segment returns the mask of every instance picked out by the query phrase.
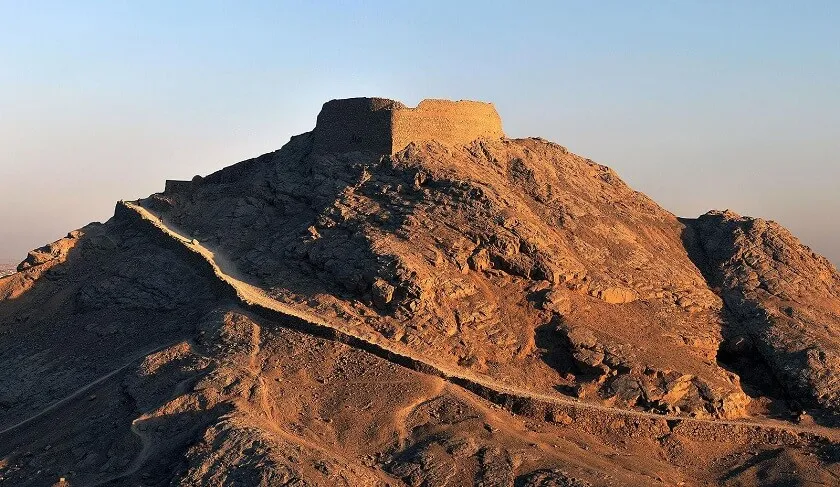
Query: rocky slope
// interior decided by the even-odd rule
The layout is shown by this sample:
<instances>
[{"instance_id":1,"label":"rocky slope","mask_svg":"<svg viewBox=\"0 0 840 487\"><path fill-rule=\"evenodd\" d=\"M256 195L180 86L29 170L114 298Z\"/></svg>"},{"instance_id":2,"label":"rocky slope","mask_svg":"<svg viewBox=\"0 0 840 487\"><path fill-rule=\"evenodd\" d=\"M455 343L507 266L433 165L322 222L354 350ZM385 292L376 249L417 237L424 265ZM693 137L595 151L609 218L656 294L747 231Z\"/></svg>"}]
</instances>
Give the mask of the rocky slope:
<instances>
[{"instance_id":1,"label":"rocky slope","mask_svg":"<svg viewBox=\"0 0 840 487\"><path fill-rule=\"evenodd\" d=\"M728 212L710 212L688 223L699 263L708 275L711 285L718 289L733 317L733 325L724 353L735 359L746 354L753 354L766 365L787 396L797 402L797 406L816 406L829 415L825 420L836 421L840 408L840 289L840 275L829 261L802 244L784 228L773 222L744 217Z\"/></svg>"},{"instance_id":2,"label":"rocky slope","mask_svg":"<svg viewBox=\"0 0 840 487\"><path fill-rule=\"evenodd\" d=\"M16 269L16 266L11 264L0 263L0 277L2 277L15 273Z\"/></svg>"},{"instance_id":3,"label":"rocky slope","mask_svg":"<svg viewBox=\"0 0 840 487\"><path fill-rule=\"evenodd\" d=\"M321 313L410 345L419 353L443 356L455 364L514 383L526 380L538 391L560 390L583 397L596 396L625 407L687 412L696 416L733 418L746 415L747 401L737 378L714 361L722 338L721 304L683 248L681 223L642 194L632 191L609 169L569 153L561 146L537 139L481 141L457 149L436 143L414 144L391 156L360 153L307 156L308 136L303 135L277 153L246 162L197 181L189 191L160 194L141 202L231 260L239 271L281 299L316 308Z\"/></svg>"},{"instance_id":4,"label":"rocky slope","mask_svg":"<svg viewBox=\"0 0 840 487\"><path fill-rule=\"evenodd\" d=\"M417 140L392 153L366 149L364 132L350 124L352 151L323 150L318 130L292 138L282 149L188 182L167 182L167 190L131 205L120 203L111 221L87 226L29 254L13 275L0 279L0 419L0 479L14 485L48 485L61 479L72 485L618 485L795 482L832 483L837 477L838 354L840 315L840 277L834 268L774 223L714 211L695 220L680 220L625 184L614 172L546 140L484 137L463 144L464 125L458 125L457 141L442 130L435 140ZM342 117L333 118L329 139L342 147ZM392 110L402 104L355 100L352 105ZM436 102L436 116L447 117L445 102Z\"/></svg>"}]
</instances>

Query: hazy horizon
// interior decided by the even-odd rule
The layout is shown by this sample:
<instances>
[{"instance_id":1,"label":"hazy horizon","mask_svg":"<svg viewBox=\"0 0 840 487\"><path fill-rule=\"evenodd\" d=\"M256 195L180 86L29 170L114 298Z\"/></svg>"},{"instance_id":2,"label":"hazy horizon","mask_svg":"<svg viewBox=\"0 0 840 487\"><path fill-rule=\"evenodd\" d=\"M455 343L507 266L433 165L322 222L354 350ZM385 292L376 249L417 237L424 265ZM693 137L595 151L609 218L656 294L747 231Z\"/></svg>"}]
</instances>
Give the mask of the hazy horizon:
<instances>
[{"instance_id":1,"label":"hazy horizon","mask_svg":"<svg viewBox=\"0 0 840 487\"><path fill-rule=\"evenodd\" d=\"M137 199L162 190L165 179L188 179L279 148L292 136L312 129L323 101L354 96L382 96L413 105L425 98L476 99L495 103L509 137L541 136L616 170L626 182L678 216L695 217L713 208L779 221L811 248L840 264L840 232L836 223L840 202L840 118L838 4L813 2L805 6L685 3L644 8L620 3L582 4L482 2L470 3L379 4L336 11L312 4L153 2L141 4L3 4L0 42L0 222L0 262L19 262L30 249L46 244L91 221L107 221L117 199Z\"/></svg>"}]
</instances>

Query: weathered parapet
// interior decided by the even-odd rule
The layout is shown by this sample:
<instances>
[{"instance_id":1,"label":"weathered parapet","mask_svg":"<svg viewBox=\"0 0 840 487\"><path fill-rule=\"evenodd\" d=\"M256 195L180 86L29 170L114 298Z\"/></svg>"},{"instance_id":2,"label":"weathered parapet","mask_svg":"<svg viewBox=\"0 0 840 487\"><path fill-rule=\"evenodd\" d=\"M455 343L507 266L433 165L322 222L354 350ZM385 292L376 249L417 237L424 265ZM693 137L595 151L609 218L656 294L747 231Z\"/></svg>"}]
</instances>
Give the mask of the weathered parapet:
<instances>
[{"instance_id":1,"label":"weathered parapet","mask_svg":"<svg viewBox=\"0 0 840 487\"><path fill-rule=\"evenodd\" d=\"M166 180L164 192L169 194L176 193L186 193L191 192L201 185L204 178L196 174L190 181L182 180Z\"/></svg>"},{"instance_id":2,"label":"weathered parapet","mask_svg":"<svg viewBox=\"0 0 840 487\"><path fill-rule=\"evenodd\" d=\"M492 104L473 101L424 100L415 108L408 107L397 101L379 98L352 98L326 102L318 116L316 127L313 133L313 152L349 152L356 151L392 154L406 147L409 143L435 140L444 144L465 145L479 138L496 139L504 137L500 118Z\"/></svg>"},{"instance_id":3,"label":"weathered parapet","mask_svg":"<svg viewBox=\"0 0 840 487\"><path fill-rule=\"evenodd\" d=\"M350 98L352 99L332 100L324 104L317 118L316 126L313 132L313 152L336 152L340 153L357 151L387 154L391 152L391 114L393 107L402 105L395 101L377 98Z\"/></svg>"},{"instance_id":4,"label":"weathered parapet","mask_svg":"<svg viewBox=\"0 0 840 487\"><path fill-rule=\"evenodd\" d=\"M180 193L190 191L192 188L192 181L178 180L166 180L164 192L167 193Z\"/></svg>"},{"instance_id":5,"label":"weathered parapet","mask_svg":"<svg viewBox=\"0 0 840 487\"><path fill-rule=\"evenodd\" d=\"M433 140L452 145L465 145L479 138L499 139L504 137L501 120L493 105L489 103L472 101L424 100L415 108L403 108L392 111L391 134L392 138L391 153L401 150L411 142L419 142Z\"/></svg>"}]
</instances>

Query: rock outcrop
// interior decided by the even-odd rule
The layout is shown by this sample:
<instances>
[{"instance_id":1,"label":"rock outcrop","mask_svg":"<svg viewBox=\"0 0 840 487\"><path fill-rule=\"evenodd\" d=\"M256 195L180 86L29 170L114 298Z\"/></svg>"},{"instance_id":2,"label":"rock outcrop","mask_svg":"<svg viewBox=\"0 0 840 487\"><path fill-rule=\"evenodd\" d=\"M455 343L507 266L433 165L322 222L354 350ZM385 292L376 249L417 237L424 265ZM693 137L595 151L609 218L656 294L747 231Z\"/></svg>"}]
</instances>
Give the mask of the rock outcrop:
<instances>
[{"instance_id":1,"label":"rock outcrop","mask_svg":"<svg viewBox=\"0 0 840 487\"><path fill-rule=\"evenodd\" d=\"M775 222L741 216L729 211L720 212L712 211L688 223L700 250L700 263L704 265L712 285L718 288L728 308L735 317L741 334L734 334L728 341L745 340L761 357L784 388L789 397L800 405L820 408L834 417L835 422L840 416L840 275L829 261L802 244L789 232Z\"/></svg>"}]
</instances>

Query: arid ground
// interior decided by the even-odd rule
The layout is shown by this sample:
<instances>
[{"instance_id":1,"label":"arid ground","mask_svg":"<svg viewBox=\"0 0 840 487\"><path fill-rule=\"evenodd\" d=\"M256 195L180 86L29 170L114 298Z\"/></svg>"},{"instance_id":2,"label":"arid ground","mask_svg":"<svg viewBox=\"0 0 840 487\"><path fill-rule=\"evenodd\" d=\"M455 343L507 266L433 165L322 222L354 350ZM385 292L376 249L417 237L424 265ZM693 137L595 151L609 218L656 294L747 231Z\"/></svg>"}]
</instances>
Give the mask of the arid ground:
<instances>
[{"instance_id":1,"label":"arid ground","mask_svg":"<svg viewBox=\"0 0 840 487\"><path fill-rule=\"evenodd\" d=\"M315 130L292 138L283 148L189 181L167 181L165 191L140 200L118 202L111 220L86 226L32 252L0 284L0 485L346 485L437 486L840 485L840 275L835 267L774 222L714 210L696 218L678 218L624 183L614 171L541 138L507 139L491 104L428 101L413 109L387 99L351 99L326 103Z\"/></svg>"}]
</instances>

